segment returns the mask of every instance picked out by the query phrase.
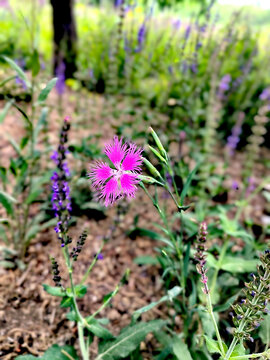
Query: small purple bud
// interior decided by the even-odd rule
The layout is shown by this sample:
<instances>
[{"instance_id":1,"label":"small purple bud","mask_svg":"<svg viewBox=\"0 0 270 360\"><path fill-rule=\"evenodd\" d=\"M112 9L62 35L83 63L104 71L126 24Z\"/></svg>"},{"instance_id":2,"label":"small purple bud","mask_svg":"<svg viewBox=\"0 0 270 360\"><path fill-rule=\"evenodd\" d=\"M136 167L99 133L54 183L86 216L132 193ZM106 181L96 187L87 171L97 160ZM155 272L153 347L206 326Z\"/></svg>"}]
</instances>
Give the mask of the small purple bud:
<instances>
[{"instance_id":1,"label":"small purple bud","mask_svg":"<svg viewBox=\"0 0 270 360\"><path fill-rule=\"evenodd\" d=\"M101 254L103 253L99 253L97 257L98 260L103 260L104 258L105 257Z\"/></svg>"},{"instance_id":2,"label":"small purple bud","mask_svg":"<svg viewBox=\"0 0 270 360\"><path fill-rule=\"evenodd\" d=\"M239 190L238 182L234 180L231 186L233 190Z\"/></svg>"},{"instance_id":3,"label":"small purple bud","mask_svg":"<svg viewBox=\"0 0 270 360\"><path fill-rule=\"evenodd\" d=\"M255 297L256 294L255 291L252 291L251 294L252 297Z\"/></svg>"}]
</instances>

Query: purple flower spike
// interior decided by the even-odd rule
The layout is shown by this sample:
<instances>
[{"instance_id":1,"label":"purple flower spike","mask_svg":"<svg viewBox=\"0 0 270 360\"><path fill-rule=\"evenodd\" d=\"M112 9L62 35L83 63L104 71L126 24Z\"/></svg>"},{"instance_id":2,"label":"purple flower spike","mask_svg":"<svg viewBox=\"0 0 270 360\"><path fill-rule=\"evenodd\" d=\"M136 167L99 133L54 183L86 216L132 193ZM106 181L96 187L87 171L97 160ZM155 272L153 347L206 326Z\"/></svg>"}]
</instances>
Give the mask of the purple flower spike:
<instances>
[{"instance_id":1,"label":"purple flower spike","mask_svg":"<svg viewBox=\"0 0 270 360\"><path fill-rule=\"evenodd\" d=\"M186 29L185 34L184 33L185 40L189 40L188 39L191 33L191 25L188 25Z\"/></svg>"},{"instance_id":2,"label":"purple flower spike","mask_svg":"<svg viewBox=\"0 0 270 360\"><path fill-rule=\"evenodd\" d=\"M106 207L112 204L125 196L128 198L134 198L137 188L136 184L139 182L138 175L141 172L142 158L141 154L143 150L134 144L123 143L123 139L119 139L115 136L113 141L105 146L105 153L114 166L116 168L112 168L104 162L98 161L90 171L89 176L95 189L99 191L99 198L104 201Z\"/></svg>"},{"instance_id":3,"label":"purple flower spike","mask_svg":"<svg viewBox=\"0 0 270 360\"><path fill-rule=\"evenodd\" d=\"M260 96L259 95L260 100L265 101L265 100L270 101L270 87L269 87L265 89L264 89Z\"/></svg>"},{"instance_id":4,"label":"purple flower spike","mask_svg":"<svg viewBox=\"0 0 270 360\"><path fill-rule=\"evenodd\" d=\"M142 49L143 44L145 40L146 30L145 21L140 27L138 31L137 39L138 43L138 46L136 50L135 48L135 52L139 53Z\"/></svg>"}]
</instances>

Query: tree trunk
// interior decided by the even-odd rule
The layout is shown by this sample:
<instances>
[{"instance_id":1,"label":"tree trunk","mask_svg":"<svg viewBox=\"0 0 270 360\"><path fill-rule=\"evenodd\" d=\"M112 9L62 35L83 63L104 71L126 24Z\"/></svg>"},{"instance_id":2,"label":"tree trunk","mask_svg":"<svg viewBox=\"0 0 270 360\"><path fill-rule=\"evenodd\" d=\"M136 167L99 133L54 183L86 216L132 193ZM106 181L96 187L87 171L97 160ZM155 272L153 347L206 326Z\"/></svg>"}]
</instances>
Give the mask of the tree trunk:
<instances>
[{"instance_id":1,"label":"tree trunk","mask_svg":"<svg viewBox=\"0 0 270 360\"><path fill-rule=\"evenodd\" d=\"M53 10L53 17L54 39L54 51L53 68L54 72L57 76L61 75L67 78L72 78L77 68L76 65L76 57L77 49L76 45L77 41L77 37L74 14L73 12L74 6L74 0L50 0Z\"/></svg>"}]
</instances>

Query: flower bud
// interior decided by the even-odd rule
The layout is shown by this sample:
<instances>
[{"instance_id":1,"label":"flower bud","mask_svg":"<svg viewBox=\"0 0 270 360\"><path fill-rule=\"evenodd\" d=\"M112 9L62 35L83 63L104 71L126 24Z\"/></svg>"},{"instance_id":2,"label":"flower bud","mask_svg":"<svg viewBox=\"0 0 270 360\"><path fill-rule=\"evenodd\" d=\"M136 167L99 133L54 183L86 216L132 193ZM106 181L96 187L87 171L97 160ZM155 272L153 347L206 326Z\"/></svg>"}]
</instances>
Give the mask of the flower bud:
<instances>
[{"instance_id":1,"label":"flower bud","mask_svg":"<svg viewBox=\"0 0 270 360\"><path fill-rule=\"evenodd\" d=\"M151 162L144 158L142 158L144 163L152 174L157 177L162 179L162 177L158 170L151 164Z\"/></svg>"},{"instance_id":2,"label":"flower bud","mask_svg":"<svg viewBox=\"0 0 270 360\"><path fill-rule=\"evenodd\" d=\"M166 151L163 146L158 136L154 130L153 130L151 126L149 129L159 150L160 151L162 156L166 158L164 159L167 159L167 155Z\"/></svg>"}]
</instances>

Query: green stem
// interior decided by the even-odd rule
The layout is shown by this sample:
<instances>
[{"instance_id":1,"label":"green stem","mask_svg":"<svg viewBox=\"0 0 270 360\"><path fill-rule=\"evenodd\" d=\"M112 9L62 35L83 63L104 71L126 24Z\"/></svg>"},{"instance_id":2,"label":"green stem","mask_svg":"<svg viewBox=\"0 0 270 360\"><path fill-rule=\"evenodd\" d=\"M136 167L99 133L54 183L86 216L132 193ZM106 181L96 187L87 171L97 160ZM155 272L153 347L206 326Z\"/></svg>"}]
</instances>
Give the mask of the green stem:
<instances>
[{"instance_id":1,"label":"green stem","mask_svg":"<svg viewBox=\"0 0 270 360\"><path fill-rule=\"evenodd\" d=\"M67 246L63 247L65 248L62 248L63 253L68 271L69 275L70 282L72 294L72 298L73 306L76 316L78 319L78 323L77 321L78 327L78 332L80 348L82 354L83 360L89 360L88 348L87 347L85 343L83 332L83 330L85 326L86 321L85 320L79 311L76 299L76 294L74 285L73 280L72 272L72 268L69 255ZM65 238L66 234L64 234Z\"/></svg>"},{"instance_id":2,"label":"green stem","mask_svg":"<svg viewBox=\"0 0 270 360\"><path fill-rule=\"evenodd\" d=\"M88 268L83 277L80 283L80 285L83 285L85 282L89 274L92 270L92 269L96 263L98 259L98 256L101 252L104 246L105 243L104 240L98 252L95 256L94 259Z\"/></svg>"},{"instance_id":3,"label":"green stem","mask_svg":"<svg viewBox=\"0 0 270 360\"><path fill-rule=\"evenodd\" d=\"M107 305L110 301L112 297L114 297L118 292L120 287L119 286L118 284L115 289L111 295L101 306L98 310L89 317L87 319L88 322L94 318L95 318L95 316L103 310ZM89 326L88 323L87 326Z\"/></svg>"},{"instance_id":4,"label":"green stem","mask_svg":"<svg viewBox=\"0 0 270 360\"><path fill-rule=\"evenodd\" d=\"M179 204L176 198L175 200L175 197L170 188L168 184L165 184L165 187L166 189L169 193L175 204L178 210L180 204L180 202Z\"/></svg>"},{"instance_id":5,"label":"green stem","mask_svg":"<svg viewBox=\"0 0 270 360\"><path fill-rule=\"evenodd\" d=\"M83 324L80 322L78 322L78 328L79 342L81 351L83 358L83 360L89 360L88 349L86 347L84 340L83 328Z\"/></svg>"},{"instance_id":6,"label":"green stem","mask_svg":"<svg viewBox=\"0 0 270 360\"><path fill-rule=\"evenodd\" d=\"M225 356L225 354L223 346L221 337L219 331L216 321L213 311L213 310L210 293L208 289L208 291L206 295L207 301L207 305L208 311L212 320L215 330L219 346L220 350L222 354L222 356Z\"/></svg>"}]
</instances>

